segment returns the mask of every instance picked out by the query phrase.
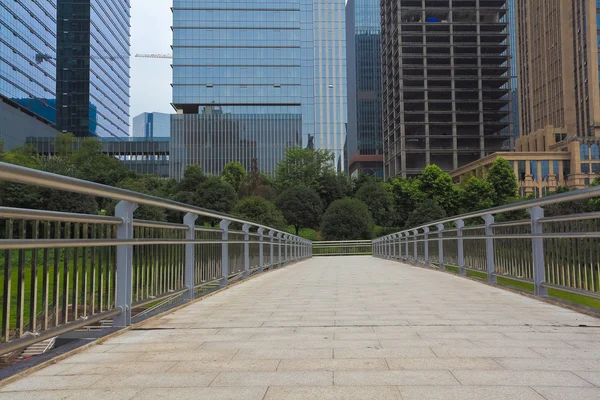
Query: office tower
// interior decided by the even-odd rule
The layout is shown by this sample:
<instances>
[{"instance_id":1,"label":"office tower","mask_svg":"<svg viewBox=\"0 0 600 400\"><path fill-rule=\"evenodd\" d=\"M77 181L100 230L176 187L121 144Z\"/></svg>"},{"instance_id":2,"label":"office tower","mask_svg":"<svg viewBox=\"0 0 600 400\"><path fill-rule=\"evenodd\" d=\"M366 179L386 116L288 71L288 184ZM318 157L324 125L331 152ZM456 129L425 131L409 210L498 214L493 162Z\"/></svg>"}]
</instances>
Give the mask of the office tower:
<instances>
[{"instance_id":1,"label":"office tower","mask_svg":"<svg viewBox=\"0 0 600 400\"><path fill-rule=\"evenodd\" d=\"M45 136L57 135L53 127L56 121L56 73L54 61L47 63L36 63L36 55L43 53L55 58L56 52L56 5L54 0L28 0L16 3L12 0L0 0L0 138L7 149L25 144L26 136L40 135Z\"/></svg>"},{"instance_id":2,"label":"office tower","mask_svg":"<svg viewBox=\"0 0 600 400\"><path fill-rule=\"evenodd\" d=\"M382 81L384 160L385 175L389 177L417 175L427 164L436 164L447 172L510 146L511 131L510 116L510 90L507 17L506 0L381 0L382 34Z\"/></svg>"},{"instance_id":3,"label":"office tower","mask_svg":"<svg viewBox=\"0 0 600 400\"><path fill-rule=\"evenodd\" d=\"M531 0L516 0L519 80L519 100L521 137L515 146L518 152L544 152L548 154L540 163L526 163L521 172L523 181L532 181L531 186L546 188L560 185L575 188L583 187L600 174L600 103L598 49L600 42L600 15L597 11L600 3L582 0L547 2L538 3ZM569 161L554 163L550 156L556 153L569 154Z\"/></svg>"},{"instance_id":4,"label":"office tower","mask_svg":"<svg viewBox=\"0 0 600 400\"><path fill-rule=\"evenodd\" d=\"M353 174L361 172L383 177L383 157L381 95L381 53L380 4L379 0L348 0L346 7L346 14L348 89L348 128L349 172Z\"/></svg>"},{"instance_id":5,"label":"office tower","mask_svg":"<svg viewBox=\"0 0 600 400\"><path fill-rule=\"evenodd\" d=\"M133 118L133 138L145 138L149 139L158 138L170 138L170 127L171 115L163 113L154 112L152 113L143 113Z\"/></svg>"},{"instance_id":6,"label":"office tower","mask_svg":"<svg viewBox=\"0 0 600 400\"><path fill-rule=\"evenodd\" d=\"M510 76L511 80L510 84L511 90L511 119L514 141L520 137L520 129L518 93L518 81L517 48L516 30L517 24L515 4L515 0L507 0L507 13L509 32L509 42L510 70Z\"/></svg>"},{"instance_id":7,"label":"office tower","mask_svg":"<svg viewBox=\"0 0 600 400\"><path fill-rule=\"evenodd\" d=\"M56 137L58 131L72 133L76 136L124 137L128 135L129 125L129 0L25 0L17 2L6 0L0 0L0 130L0 138L10 147L22 145L31 137Z\"/></svg>"},{"instance_id":8,"label":"office tower","mask_svg":"<svg viewBox=\"0 0 600 400\"><path fill-rule=\"evenodd\" d=\"M240 160L249 170L253 158L257 158L261 171L272 173L287 147L310 147L328 149L334 153L337 168L343 170L345 165L344 150L346 135L346 89L344 0L249 0L243 1L173 0L173 105L178 114L172 116L171 149L171 175L179 179L188 164L200 164L207 173L219 174L227 162Z\"/></svg>"},{"instance_id":9,"label":"office tower","mask_svg":"<svg viewBox=\"0 0 600 400\"><path fill-rule=\"evenodd\" d=\"M130 42L130 0L57 0L57 55L56 59L57 75L56 81L57 105L57 128L63 132L70 132L79 137L91 136L108 137L125 137L129 135L129 104L130 70L129 54Z\"/></svg>"}]
</instances>

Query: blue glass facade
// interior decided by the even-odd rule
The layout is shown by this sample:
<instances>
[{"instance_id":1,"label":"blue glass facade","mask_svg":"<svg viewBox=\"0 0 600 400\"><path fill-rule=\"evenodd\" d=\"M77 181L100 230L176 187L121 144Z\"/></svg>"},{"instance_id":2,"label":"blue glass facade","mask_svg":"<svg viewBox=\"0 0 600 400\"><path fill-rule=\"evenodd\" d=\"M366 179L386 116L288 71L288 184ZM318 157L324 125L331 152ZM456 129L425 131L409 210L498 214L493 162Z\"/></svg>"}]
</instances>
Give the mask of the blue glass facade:
<instances>
[{"instance_id":1,"label":"blue glass facade","mask_svg":"<svg viewBox=\"0 0 600 400\"><path fill-rule=\"evenodd\" d=\"M129 57L130 35L130 5L128 0L58 0L57 71L57 127L64 132L71 132L77 136L126 137L129 133L129 104L130 70Z\"/></svg>"},{"instance_id":2,"label":"blue glass facade","mask_svg":"<svg viewBox=\"0 0 600 400\"><path fill-rule=\"evenodd\" d=\"M383 176L383 147L382 124L381 95L381 22L379 0L348 0L346 7L348 83L348 139L350 164L350 171L360 170L367 173Z\"/></svg>"},{"instance_id":3,"label":"blue glass facade","mask_svg":"<svg viewBox=\"0 0 600 400\"><path fill-rule=\"evenodd\" d=\"M311 146L330 149L335 152L338 165L344 165L343 149L345 141L346 107L344 13L344 0L273 0L253 1L173 0L173 104L180 113L197 115L205 112L205 107L216 107L229 116L227 120L272 120L275 125L282 119L294 126L301 118L301 124L298 133L300 140L292 145ZM272 167L260 165L261 169L270 172Z\"/></svg>"},{"instance_id":4,"label":"blue glass facade","mask_svg":"<svg viewBox=\"0 0 600 400\"><path fill-rule=\"evenodd\" d=\"M170 137L170 121L171 117L170 114L160 113L154 112L156 113L143 113L133 118L133 137L138 138L166 138Z\"/></svg>"},{"instance_id":5,"label":"blue glass facade","mask_svg":"<svg viewBox=\"0 0 600 400\"><path fill-rule=\"evenodd\" d=\"M123 137L129 134L129 81L130 9L129 0L0 0L0 96L6 101L27 111L63 132L70 132L78 136Z\"/></svg>"},{"instance_id":6,"label":"blue glass facade","mask_svg":"<svg viewBox=\"0 0 600 400\"><path fill-rule=\"evenodd\" d=\"M22 0L17 3L13 0L0 0L0 96L30 111L50 123L56 123L56 66L54 58L56 54L56 0ZM40 55L47 55L50 59L46 62L40 62Z\"/></svg>"},{"instance_id":7,"label":"blue glass facade","mask_svg":"<svg viewBox=\"0 0 600 400\"><path fill-rule=\"evenodd\" d=\"M515 0L507 0L507 15L509 35L510 70L510 78L512 101L511 115L513 128L513 135L515 139L520 137L519 107L518 106L518 78L517 55L516 30L517 23L516 18Z\"/></svg>"}]
</instances>

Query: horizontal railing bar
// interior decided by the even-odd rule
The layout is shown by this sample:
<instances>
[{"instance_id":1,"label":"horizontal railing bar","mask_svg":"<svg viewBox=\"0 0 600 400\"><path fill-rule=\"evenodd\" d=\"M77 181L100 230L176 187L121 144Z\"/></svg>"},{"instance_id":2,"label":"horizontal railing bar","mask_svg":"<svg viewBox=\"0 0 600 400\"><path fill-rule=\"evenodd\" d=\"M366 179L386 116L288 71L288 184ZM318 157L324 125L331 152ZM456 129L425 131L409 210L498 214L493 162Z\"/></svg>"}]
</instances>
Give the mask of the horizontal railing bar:
<instances>
[{"instance_id":1,"label":"horizontal railing bar","mask_svg":"<svg viewBox=\"0 0 600 400\"><path fill-rule=\"evenodd\" d=\"M540 238L545 239L556 238L560 239L595 238L600 238L600 232L585 232L563 233L558 232L554 233L549 233L533 235L531 234L498 234L490 235L464 236L459 239L466 240L500 239L527 239ZM426 239L414 239L411 237L408 243L421 242L435 242L441 239L437 237ZM457 237L441 237L443 241L457 240ZM398 243L398 240L394 240L394 243ZM401 240L404 244L405 239Z\"/></svg>"},{"instance_id":2,"label":"horizontal railing bar","mask_svg":"<svg viewBox=\"0 0 600 400\"><path fill-rule=\"evenodd\" d=\"M516 281L524 283L534 284L534 280L532 279L517 277L510 275L506 275L499 273L494 273L493 275L497 277L501 277L507 279Z\"/></svg>"},{"instance_id":3,"label":"horizontal railing bar","mask_svg":"<svg viewBox=\"0 0 600 400\"><path fill-rule=\"evenodd\" d=\"M531 225L531 221L529 220L524 220L520 221L512 221L500 222L492 224L491 225L493 228L498 227L507 227L520 226Z\"/></svg>"},{"instance_id":4,"label":"horizontal railing bar","mask_svg":"<svg viewBox=\"0 0 600 400\"><path fill-rule=\"evenodd\" d=\"M223 230L219 228L205 227L196 227L195 230L196 231L210 232L221 233L223 232Z\"/></svg>"},{"instance_id":5,"label":"horizontal railing bar","mask_svg":"<svg viewBox=\"0 0 600 400\"><path fill-rule=\"evenodd\" d=\"M581 295L587 297L591 297L596 299L600 299L600 293L593 292L585 290L574 288L570 288L565 286L552 284L553 283L543 282L542 285L544 287L562 291L567 292L572 294Z\"/></svg>"},{"instance_id":6,"label":"horizontal railing bar","mask_svg":"<svg viewBox=\"0 0 600 400\"><path fill-rule=\"evenodd\" d=\"M87 181L70 177L32 169L3 162L0 162L0 180L65 191L98 197L130 202L141 205L155 206L176 211L195 214L201 216L245 224L249 224L254 227L266 229L284 234L288 233L267 226L237 218L233 216L189 205L171 200L165 199L124 189Z\"/></svg>"},{"instance_id":7,"label":"horizontal railing bar","mask_svg":"<svg viewBox=\"0 0 600 400\"><path fill-rule=\"evenodd\" d=\"M321 241L313 242L314 245L329 244L339 244L343 243L352 244L368 244L370 245L372 241L370 240L358 240L354 241Z\"/></svg>"},{"instance_id":8,"label":"horizontal railing bar","mask_svg":"<svg viewBox=\"0 0 600 400\"><path fill-rule=\"evenodd\" d=\"M215 284L220 282L221 278L218 278L213 280L205 282L201 282L200 284L196 285L195 284L194 290L195 290L203 286L206 286L211 284Z\"/></svg>"},{"instance_id":9,"label":"horizontal railing bar","mask_svg":"<svg viewBox=\"0 0 600 400\"><path fill-rule=\"evenodd\" d=\"M178 230L187 230L188 228L186 225L166 222L153 221L143 220L136 220L134 219L133 223L134 227L160 228L170 228Z\"/></svg>"},{"instance_id":10,"label":"horizontal railing bar","mask_svg":"<svg viewBox=\"0 0 600 400\"><path fill-rule=\"evenodd\" d=\"M25 337L19 338L3 344L0 344L0 355L2 355L28 347L34 344L53 337L87 326L105 319L111 318L120 314L123 311L119 308L117 309L110 310L74 321Z\"/></svg>"},{"instance_id":11,"label":"horizontal railing bar","mask_svg":"<svg viewBox=\"0 0 600 400\"><path fill-rule=\"evenodd\" d=\"M26 209L6 207L0 207L0 217L8 219L36 220L43 221L62 222L85 223L94 224L92 223L119 225L124 222L122 218L107 216L70 213L53 211L37 210Z\"/></svg>"},{"instance_id":12,"label":"horizontal railing bar","mask_svg":"<svg viewBox=\"0 0 600 400\"><path fill-rule=\"evenodd\" d=\"M132 304L132 309L135 309L143 306L149 304L159 301L164 300L170 297L172 297L188 292L189 289L187 287L185 288L179 289L165 294L150 298L142 301L136 302Z\"/></svg>"},{"instance_id":13,"label":"horizontal railing bar","mask_svg":"<svg viewBox=\"0 0 600 400\"><path fill-rule=\"evenodd\" d=\"M539 222L543 223L560 222L565 222L585 220L594 219L600 219L600 212L593 212L589 213L575 214L560 216L539 218Z\"/></svg>"}]
</instances>

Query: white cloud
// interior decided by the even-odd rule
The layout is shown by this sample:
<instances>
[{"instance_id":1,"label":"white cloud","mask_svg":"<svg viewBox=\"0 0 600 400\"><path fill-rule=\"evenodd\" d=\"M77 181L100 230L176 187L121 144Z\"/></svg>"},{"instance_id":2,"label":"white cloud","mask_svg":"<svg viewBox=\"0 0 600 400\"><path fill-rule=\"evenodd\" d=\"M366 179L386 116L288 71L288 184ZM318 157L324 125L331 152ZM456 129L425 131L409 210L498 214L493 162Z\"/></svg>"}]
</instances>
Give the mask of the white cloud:
<instances>
[{"instance_id":1,"label":"white cloud","mask_svg":"<svg viewBox=\"0 0 600 400\"><path fill-rule=\"evenodd\" d=\"M171 83L172 79L171 59L148 59L131 57L131 103L130 114L132 118L143 112L161 112L172 113L173 109L170 104L172 99ZM133 57L136 53L171 53L172 35L171 27L172 21L172 14L171 10L172 0L131 0L131 35L131 52Z\"/></svg>"}]
</instances>

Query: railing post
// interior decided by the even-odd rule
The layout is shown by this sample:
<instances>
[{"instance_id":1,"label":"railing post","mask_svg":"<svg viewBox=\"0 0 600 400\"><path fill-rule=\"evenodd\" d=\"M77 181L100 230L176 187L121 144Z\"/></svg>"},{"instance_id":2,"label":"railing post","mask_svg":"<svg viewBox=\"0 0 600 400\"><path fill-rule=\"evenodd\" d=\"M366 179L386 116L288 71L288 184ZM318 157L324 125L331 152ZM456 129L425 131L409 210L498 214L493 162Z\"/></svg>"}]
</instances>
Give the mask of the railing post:
<instances>
[{"instance_id":1,"label":"railing post","mask_svg":"<svg viewBox=\"0 0 600 400\"><path fill-rule=\"evenodd\" d=\"M466 276L466 272L464 258L464 252L463 229L465 225L463 220L456 220L457 232L457 259L459 270L460 275Z\"/></svg>"},{"instance_id":2,"label":"railing post","mask_svg":"<svg viewBox=\"0 0 600 400\"><path fill-rule=\"evenodd\" d=\"M261 228L258 228L257 232L259 236L259 271L263 273L264 267L264 257L263 234L264 230L261 226Z\"/></svg>"},{"instance_id":3,"label":"railing post","mask_svg":"<svg viewBox=\"0 0 600 400\"><path fill-rule=\"evenodd\" d=\"M244 233L244 272L243 277L248 278L250 274L250 241L249 243L250 237L249 233L251 225L247 224L242 225L242 230Z\"/></svg>"},{"instance_id":4,"label":"railing post","mask_svg":"<svg viewBox=\"0 0 600 400\"><path fill-rule=\"evenodd\" d=\"M429 267L430 266L429 255L429 231L430 231L428 227L424 227L424 251L425 265Z\"/></svg>"},{"instance_id":5,"label":"railing post","mask_svg":"<svg viewBox=\"0 0 600 400\"><path fill-rule=\"evenodd\" d=\"M222 230L222 277L220 283L220 287L224 287L228 285L229 267L229 257L228 236L228 232L231 221L225 219L220 222L220 227Z\"/></svg>"},{"instance_id":6,"label":"railing post","mask_svg":"<svg viewBox=\"0 0 600 400\"><path fill-rule=\"evenodd\" d=\"M194 300L195 278L195 272L194 268L195 260L195 244L191 243L185 243L185 272L184 283L188 290L184 296L186 300ZM195 240L195 225L198 215L191 213L189 213L184 216L184 223L187 227L186 236L186 240Z\"/></svg>"},{"instance_id":7,"label":"railing post","mask_svg":"<svg viewBox=\"0 0 600 400\"><path fill-rule=\"evenodd\" d=\"M439 267L441 270L445 270L444 257L443 235L443 232L445 228L443 224L438 224L436 226L438 234L438 263Z\"/></svg>"},{"instance_id":8,"label":"railing post","mask_svg":"<svg viewBox=\"0 0 600 400\"><path fill-rule=\"evenodd\" d=\"M418 237L418 230L413 230L414 238L413 246L414 248L414 259L415 265L418 261L418 245L417 241Z\"/></svg>"},{"instance_id":9,"label":"railing post","mask_svg":"<svg viewBox=\"0 0 600 400\"><path fill-rule=\"evenodd\" d=\"M270 258L269 269L271 269L273 268L275 264L274 263L274 231L269 231L270 243Z\"/></svg>"},{"instance_id":10,"label":"railing post","mask_svg":"<svg viewBox=\"0 0 600 400\"><path fill-rule=\"evenodd\" d=\"M538 238L534 237L532 240L533 280L534 278L534 293L538 296L548 296L548 289L542 285L546 282L545 271L545 262L543 238L539 237ZM544 209L540 207L533 207L526 210L531 215L531 231L532 235L539 235L543 234L543 225L539 220L544 217Z\"/></svg>"},{"instance_id":11,"label":"railing post","mask_svg":"<svg viewBox=\"0 0 600 400\"><path fill-rule=\"evenodd\" d=\"M282 233L278 233L277 235L278 241L278 266L279 268L282 267L282 238L283 234Z\"/></svg>"},{"instance_id":12,"label":"railing post","mask_svg":"<svg viewBox=\"0 0 600 400\"><path fill-rule=\"evenodd\" d=\"M402 251L402 240L403 236L402 233L398 233L398 260L401 261L402 261L403 254Z\"/></svg>"},{"instance_id":13,"label":"railing post","mask_svg":"<svg viewBox=\"0 0 600 400\"><path fill-rule=\"evenodd\" d=\"M288 263L289 259L288 254L289 256L289 251L290 237L289 235L284 235L284 263Z\"/></svg>"},{"instance_id":14,"label":"railing post","mask_svg":"<svg viewBox=\"0 0 600 400\"><path fill-rule=\"evenodd\" d=\"M113 326L118 327L128 327L131 323L132 283L132 270L133 246L128 244L117 246L116 255L117 266L116 271L116 307L121 309L121 313L113 319ZM115 216L124 219L117 229L117 239L122 240L129 240L133 239L133 213L138 208L137 204L126 201L120 201L115 208Z\"/></svg>"},{"instance_id":15,"label":"railing post","mask_svg":"<svg viewBox=\"0 0 600 400\"><path fill-rule=\"evenodd\" d=\"M404 233L406 241L405 242L406 258L406 262L409 262L410 253L409 252L409 239L410 233L411 232L407 231Z\"/></svg>"},{"instance_id":16,"label":"railing post","mask_svg":"<svg viewBox=\"0 0 600 400\"><path fill-rule=\"evenodd\" d=\"M483 217L485 224L486 246L486 258L488 278L488 282L493 284L497 283L497 278L495 274L494 245L493 238L490 236L493 236L493 229L492 225L494 224L495 220L493 215L489 214Z\"/></svg>"}]
</instances>

